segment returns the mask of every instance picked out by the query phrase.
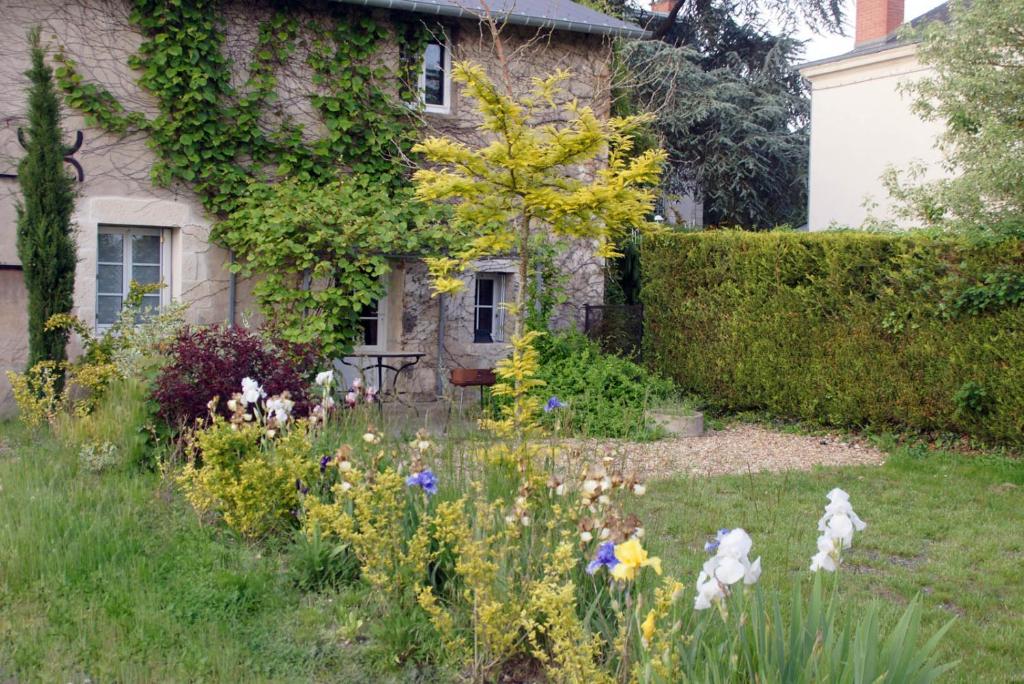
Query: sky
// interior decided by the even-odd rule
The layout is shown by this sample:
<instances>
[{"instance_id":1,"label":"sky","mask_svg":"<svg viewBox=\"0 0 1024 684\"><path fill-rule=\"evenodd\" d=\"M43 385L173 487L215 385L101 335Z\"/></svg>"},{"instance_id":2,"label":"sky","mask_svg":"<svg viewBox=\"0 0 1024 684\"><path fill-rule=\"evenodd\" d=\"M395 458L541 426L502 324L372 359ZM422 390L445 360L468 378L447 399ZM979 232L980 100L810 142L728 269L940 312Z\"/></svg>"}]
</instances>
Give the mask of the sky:
<instances>
[{"instance_id":1,"label":"sky","mask_svg":"<svg viewBox=\"0 0 1024 684\"><path fill-rule=\"evenodd\" d=\"M808 29L804 29L798 33L798 37L807 41L803 61L810 61L838 55L853 49L853 20L855 15L854 0L844 0L844 7L847 18L846 36L827 35L817 36ZM941 4L942 0L905 0L905 20L910 20Z\"/></svg>"}]
</instances>

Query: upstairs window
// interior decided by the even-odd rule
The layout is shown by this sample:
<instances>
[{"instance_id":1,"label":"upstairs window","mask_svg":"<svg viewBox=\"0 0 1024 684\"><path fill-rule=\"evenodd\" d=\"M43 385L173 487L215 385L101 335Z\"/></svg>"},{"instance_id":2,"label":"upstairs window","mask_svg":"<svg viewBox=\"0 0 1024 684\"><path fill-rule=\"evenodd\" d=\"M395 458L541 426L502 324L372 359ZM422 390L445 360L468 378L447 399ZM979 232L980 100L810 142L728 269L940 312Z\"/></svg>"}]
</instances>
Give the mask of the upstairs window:
<instances>
[{"instance_id":1,"label":"upstairs window","mask_svg":"<svg viewBox=\"0 0 1024 684\"><path fill-rule=\"evenodd\" d=\"M501 273L479 273L476 278L474 313L474 343L483 343L502 342L504 338L504 308L507 274Z\"/></svg>"},{"instance_id":2,"label":"upstairs window","mask_svg":"<svg viewBox=\"0 0 1024 684\"><path fill-rule=\"evenodd\" d=\"M426 112L449 113L451 108L451 58L450 43L445 33L438 32L431 36L425 46L422 66L419 78L419 93Z\"/></svg>"},{"instance_id":3,"label":"upstairs window","mask_svg":"<svg viewBox=\"0 0 1024 684\"><path fill-rule=\"evenodd\" d=\"M154 311L167 302L170 279L170 242L167 230L158 228L115 227L101 226L98 232L97 259L97 276L96 324L99 329L109 328L117 321L133 281L141 285L162 283L166 286L143 297L143 311Z\"/></svg>"}]
</instances>

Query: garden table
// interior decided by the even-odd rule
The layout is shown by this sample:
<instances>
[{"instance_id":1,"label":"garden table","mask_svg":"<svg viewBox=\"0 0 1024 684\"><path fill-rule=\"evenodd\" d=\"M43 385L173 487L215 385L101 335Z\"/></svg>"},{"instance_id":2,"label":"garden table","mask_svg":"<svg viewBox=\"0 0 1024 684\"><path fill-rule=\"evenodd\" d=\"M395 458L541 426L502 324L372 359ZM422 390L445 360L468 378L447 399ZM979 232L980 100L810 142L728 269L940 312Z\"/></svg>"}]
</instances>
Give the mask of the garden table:
<instances>
[{"instance_id":1,"label":"garden table","mask_svg":"<svg viewBox=\"0 0 1024 684\"><path fill-rule=\"evenodd\" d=\"M378 351L355 354L341 359L341 364L357 369L362 373L376 368L378 380L378 403L383 411L383 400L385 395L392 396L401 403L405 405L397 391L397 384L400 374L416 366L426 353L411 351ZM391 383L391 392L386 392L384 384L384 370L391 370L394 374ZM372 364L365 366L356 365L354 359L376 360Z\"/></svg>"}]
</instances>

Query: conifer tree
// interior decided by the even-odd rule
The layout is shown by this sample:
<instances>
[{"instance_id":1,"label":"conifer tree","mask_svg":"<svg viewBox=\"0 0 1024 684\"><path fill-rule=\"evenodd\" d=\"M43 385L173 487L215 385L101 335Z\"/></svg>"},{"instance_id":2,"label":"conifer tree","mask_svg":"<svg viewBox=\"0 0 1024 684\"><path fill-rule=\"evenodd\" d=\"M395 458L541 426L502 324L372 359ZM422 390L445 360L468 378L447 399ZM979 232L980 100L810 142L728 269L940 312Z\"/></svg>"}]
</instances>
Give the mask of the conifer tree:
<instances>
[{"instance_id":1,"label":"conifer tree","mask_svg":"<svg viewBox=\"0 0 1024 684\"><path fill-rule=\"evenodd\" d=\"M43 50L40 44L39 28L29 32L31 52L31 68L26 74L32 83L28 91L28 128L22 141L27 151L17 170L23 197L17 208L17 251L22 264L24 281L28 292L29 367L43 360L65 360L68 334L66 329L46 330L46 321L55 314L70 312L73 302L76 254L70 219L74 204L73 181L65 171L63 159L65 154L60 123L60 103L53 84L51 68L45 63Z\"/></svg>"}]
</instances>

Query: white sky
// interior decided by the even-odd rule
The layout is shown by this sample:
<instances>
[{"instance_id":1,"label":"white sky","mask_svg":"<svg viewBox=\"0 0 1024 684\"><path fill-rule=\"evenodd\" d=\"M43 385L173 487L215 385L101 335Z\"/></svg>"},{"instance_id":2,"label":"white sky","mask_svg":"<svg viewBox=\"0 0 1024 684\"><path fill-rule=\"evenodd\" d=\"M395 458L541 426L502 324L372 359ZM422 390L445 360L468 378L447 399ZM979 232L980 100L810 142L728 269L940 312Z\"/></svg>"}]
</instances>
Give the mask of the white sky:
<instances>
[{"instance_id":1,"label":"white sky","mask_svg":"<svg viewBox=\"0 0 1024 684\"><path fill-rule=\"evenodd\" d=\"M805 48L805 53L799 62L821 59L841 54L852 50L854 46L853 32L853 24L855 13L855 0L843 0L845 14L847 18L845 30L846 36L832 35L815 35L810 29L803 27L797 33L797 37L807 41ZM905 20L913 19L940 4L944 0L905 0Z\"/></svg>"},{"instance_id":2,"label":"white sky","mask_svg":"<svg viewBox=\"0 0 1024 684\"><path fill-rule=\"evenodd\" d=\"M853 22L855 14L854 0L844 0L844 10L847 18L845 31L847 36L825 35L815 35L808 29L804 29L798 33L798 37L807 41L803 61L817 60L837 55L852 50L854 46L853 31ZM905 22L910 20L941 4L942 0L905 0Z\"/></svg>"}]
</instances>

